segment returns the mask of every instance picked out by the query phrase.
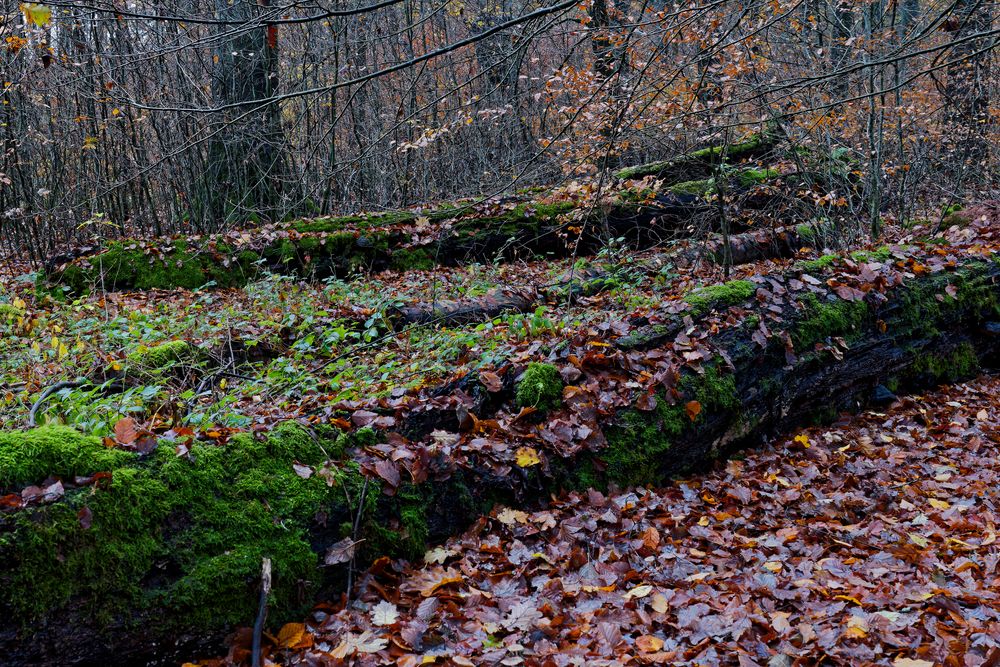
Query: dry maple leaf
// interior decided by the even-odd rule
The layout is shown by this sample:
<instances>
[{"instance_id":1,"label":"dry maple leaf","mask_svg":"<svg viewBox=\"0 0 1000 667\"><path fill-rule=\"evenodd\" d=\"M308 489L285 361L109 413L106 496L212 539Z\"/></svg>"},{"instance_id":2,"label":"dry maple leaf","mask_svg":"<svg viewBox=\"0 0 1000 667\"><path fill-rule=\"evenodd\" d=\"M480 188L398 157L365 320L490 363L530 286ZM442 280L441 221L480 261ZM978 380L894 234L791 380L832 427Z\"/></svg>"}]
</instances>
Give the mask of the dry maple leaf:
<instances>
[{"instance_id":1,"label":"dry maple leaf","mask_svg":"<svg viewBox=\"0 0 1000 667\"><path fill-rule=\"evenodd\" d=\"M500 625L509 630L519 630L526 631L532 629L536 623L544 617L542 615L531 600L521 600L513 605Z\"/></svg>"},{"instance_id":2,"label":"dry maple leaf","mask_svg":"<svg viewBox=\"0 0 1000 667\"><path fill-rule=\"evenodd\" d=\"M399 613L395 604L382 600L372 608L370 615L373 623L378 626L390 626L396 623L399 617Z\"/></svg>"}]
</instances>

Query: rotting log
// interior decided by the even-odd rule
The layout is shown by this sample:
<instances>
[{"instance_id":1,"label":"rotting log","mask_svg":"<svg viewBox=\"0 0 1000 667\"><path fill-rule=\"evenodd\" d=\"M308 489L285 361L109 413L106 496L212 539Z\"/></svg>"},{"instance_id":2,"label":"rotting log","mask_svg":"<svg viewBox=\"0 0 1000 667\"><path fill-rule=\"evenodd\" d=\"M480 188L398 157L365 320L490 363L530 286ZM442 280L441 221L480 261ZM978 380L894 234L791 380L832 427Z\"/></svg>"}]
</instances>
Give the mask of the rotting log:
<instances>
[{"instance_id":1,"label":"rotting log","mask_svg":"<svg viewBox=\"0 0 1000 667\"><path fill-rule=\"evenodd\" d=\"M47 284L79 293L95 288L103 290L197 288L205 285L237 288L267 271L320 279L332 276L342 277L364 271L427 269L473 262L593 255L611 239L622 239L630 248L651 248L687 233L690 225L711 227L717 213L708 198L717 188L714 177L677 184L659 191L622 190L602 202L526 200L505 206L461 207L447 206L421 214L405 211L374 216L301 221L283 229L199 239L169 239L153 243L114 241L101 248L91 248L84 256L62 255L63 263L50 262L45 274ZM727 173L727 193L751 192L759 184L780 179L776 172L746 168Z\"/></svg>"},{"instance_id":2,"label":"rotting log","mask_svg":"<svg viewBox=\"0 0 1000 667\"><path fill-rule=\"evenodd\" d=\"M755 443L766 433L861 406L878 384L904 389L957 379L995 362L1000 348L1000 265L991 259L965 260L952 270L914 276L880 294L874 291L861 300L845 300L822 288L788 299L781 319L768 319L771 337L759 338L760 323L775 312L757 297L756 283L738 281L688 295L689 307L671 338L634 334L616 342L625 355L671 342L694 322L723 312L743 317L744 325L723 328L709 340L715 352L698 373L684 366L669 388L599 419L607 443L600 449L579 448L568 458L546 451L544 464L502 475L473 461L459 467L440 451L418 450L408 465L419 474L389 489L378 475L361 473L355 454L398 436L317 426L315 433L289 422L263 438L241 434L223 443L164 443L147 457L102 446L101 442L55 426L0 437L0 616L14 620L0 628L0 651L9 665L163 661L202 654L234 625L251 623L255 617L261 558L271 558L275 571L269 619L274 625L300 616L316 596L331 596L346 581L342 556L355 543L359 564L382 554L415 557L429 544L461 530L495 502L537 504L561 488L662 482L672 475L697 469L736 448ZM533 404L558 407L558 395L545 386L546 364L537 365L538 387L518 384L519 368L503 372L488 392L472 374L436 393L463 392L479 418ZM412 413L391 429L417 441L440 432L461 433L468 418L459 409ZM325 568L322 557L333 544L340 546ZM62 496L47 504L36 502L48 492ZM57 476L66 488L49 492ZM687 406L694 400L700 408L693 416Z\"/></svg>"},{"instance_id":3,"label":"rotting log","mask_svg":"<svg viewBox=\"0 0 1000 667\"><path fill-rule=\"evenodd\" d=\"M497 289L483 295L459 300L442 300L410 303L393 307L392 314L400 321L407 324L436 324L451 326L490 319L505 313L527 313L547 302L559 302L571 297L592 295L620 285L613 269L606 270L592 269L577 275L569 275L549 286L535 289ZM681 250L662 254L662 259L683 267L689 266L701 261L722 264L727 258L731 267L769 259L788 258L815 244L817 234L809 225L800 225L796 227L761 229L734 235L729 239L728 248L724 240L716 235L704 243L693 244Z\"/></svg>"},{"instance_id":4,"label":"rotting log","mask_svg":"<svg viewBox=\"0 0 1000 667\"><path fill-rule=\"evenodd\" d=\"M754 133L743 140L726 146L714 145L684 154L672 159L652 162L619 170L615 175L620 180L634 180L651 176L672 183L698 180L711 177L717 170L720 164L731 164L741 161L763 157L772 152L780 142L780 138L774 128L769 127L763 132Z\"/></svg>"},{"instance_id":5,"label":"rotting log","mask_svg":"<svg viewBox=\"0 0 1000 667\"><path fill-rule=\"evenodd\" d=\"M717 234L703 243L692 243L690 247L673 255L675 263L680 266L689 266L703 260L717 264L723 264L727 261L732 266L740 265L768 259L790 258L802 249L812 247L815 242L815 235L810 232L805 233L798 227L778 227L771 229L763 229L732 235L728 242Z\"/></svg>"}]
</instances>

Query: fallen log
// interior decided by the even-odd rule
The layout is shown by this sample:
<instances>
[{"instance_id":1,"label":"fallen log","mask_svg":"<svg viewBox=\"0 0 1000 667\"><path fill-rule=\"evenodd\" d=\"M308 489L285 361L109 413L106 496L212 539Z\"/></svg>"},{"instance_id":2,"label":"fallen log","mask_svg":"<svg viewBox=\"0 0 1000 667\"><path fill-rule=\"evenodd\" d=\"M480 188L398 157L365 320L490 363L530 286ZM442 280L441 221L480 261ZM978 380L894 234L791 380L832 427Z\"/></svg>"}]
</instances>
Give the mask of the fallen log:
<instances>
[{"instance_id":1,"label":"fallen log","mask_svg":"<svg viewBox=\"0 0 1000 667\"><path fill-rule=\"evenodd\" d=\"M621 169L614 175L620 180L625 181L653 177L663 180L668 184L709 178L717 171L720 164L732 164L741 161L759 158L773 152L781 140L775 127L768 127L765 131L751 134L745 139L727 146L715 145L704 148L667 160L657 161Z\"/></svg>"},{"instance_id":2,"label":"fallen log","mask_svg":"<svg viewBox=\"0 0 1000 667\"><path fill-rule=\"evenodd\" d=\"M794 257L801 249L813 247L816 236L808 228L804 234L800 226L755 230L731 236L727 244L725 239L716 234L704 243L692 243L691 246L675 255L675 261L678 266L690 266L702 260L717 264L723 264L728 262L731 267L763 260Z\"/></svg>"},{"instance_id":3,"label":"fallen log","mask_svg":"<svg viewBox=\"0 0 1000 667\"><path fill-rule=\"evenodd\" d=\"M524 199L465 206L446 206L420 214L406 211L361 218L357 216L297 222L286 228L267 228L199 239L136 240L111 242L101 249L46 268L46 280L51 286L79 293L96 288L103 290L197 288L207 285L236 288L268 271L319 279L363 272L422 269L476 262L591 255L606 245L609 239L620 239L631 248L646 249L690 233L687 226L711 227L717 211L707 198L717 189L714 178L683 182L659 191L624 189L600 201L578 200ZM727 192L733 195L753 190L758 184L779 179L777 172L747 168L727 173Z\"/></svg>"},{"instance_id":4,"label":"fallen log","mask_svg":"<svg viewBox=\"0 0 1000 667\"><path fill-rule=\"evenodd\" d=\"M220 443L165 441L147 457L104 446L100 441L57 426L0 434L0 570L0 615L13 621L0 628L0 651L8 664L164 661L197 655L235 625L252 623L258 612L260 565L265 557L274 563L270 623L299 618L316 595L331 595L346 582L345 562L370 562L379 555L420 556L428 544L461 530L494 503L540 503L557 489L656 482L703 465L770 432L861 405L878 384L901 390L960 377L996 360L1000 341L1000 265L993 258L968 258L932 274L925 271L894 282L889 268L865 290L807 279L802 271L734 283L691 295L673 338L620 337L616 352L594 357L588 340L572 344L542 363L464 379L435 391L426 410L363 417L382 432L316 427L316 433L287 422L265 438L242 434ZM488 416L506 420L526 407L536 417L516 420L510 445L460 455ZM627 402L598 407L595 390L629 377L637 388ZM588 444L548 441L549 427L573 418L584 428L568 429ZM524 466L512 462L520 437L535 445ZM717 329L694 346L696 323ZM489 464L491 457L510 457L510 465ZM661 376L650 384L647 368L658 368ZM563 370L576 384L563 388Z\"/></svg>"}]
</instances>

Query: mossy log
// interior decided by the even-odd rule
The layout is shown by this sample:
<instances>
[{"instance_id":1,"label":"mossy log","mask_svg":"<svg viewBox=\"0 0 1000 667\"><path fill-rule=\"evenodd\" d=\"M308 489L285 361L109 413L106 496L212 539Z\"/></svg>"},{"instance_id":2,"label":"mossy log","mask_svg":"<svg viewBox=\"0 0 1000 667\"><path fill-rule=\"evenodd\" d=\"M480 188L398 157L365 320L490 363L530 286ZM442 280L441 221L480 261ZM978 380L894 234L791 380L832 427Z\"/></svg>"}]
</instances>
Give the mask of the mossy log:
<instances>
[{"instance_id":1,"label":"mossy log","mask_svg":"<svg viewBox=\"0 0 1000 667\"><path fill-rule=\"evenodd\" d=\"M101 440L61 426L44 426L25 432L0 432L0 580L0 653L4 666L44 664L172 664L217 650L219 640L234 626L252 624L256 611L256 589L263 557L272 559L274 574L268 620L277 624L302 617L321 590L344 588L346 563L324 564L324 551L333 544L355 539L358 561L369 562L377 555L419 557L428 541L452 534L486 508L475 506L459 474L443 482L401 486L392 496L383 494L377 478L364 478L357 464L343 457L345 448L375 443L370 430L327 438L289 421L263 439L243 433L222 444L195 443L179 448L165 441L148 457L105 447ZM56 478L61 498L50 504L18 503L18 497L38 499L30 484L50 488Z\"/></svg>"},{"instance_id":2,"label":"mossy log","mask_svg":"<svg viewBox=\"0 0 1000 667\"><path fill-rule=\"evenodd\" d=\"M694 243L688 248L675 255L675 262L680 266L688 266L702 260L717 264L728 263L733 266L751 263L762 260L792 257L803 248L814 247L816 237L810 233L803 233L799 227L777 227L777 228L755 230L731 236L728 243L719 235L714 235L704 243Z\"/></svg>"},{"instance_id":3,"label":"mossy log","mask_svg":"<svg viewBox=\"0 0 1000 667\"><path fill-rule=\"evenodd\" d=\"M560 302L572 297L587 296L617 287L621 284L613 271L590 270L565 279L543 289L531 290L494 290L484 295L467 299L412 303L394 307L392 312L397 319L408 324L435 324L451 326L490 319L505 313L527 313L547 302ZM792 228L780 228L757 230L731 236L728 249L718 234L703 244L696 244L665 256L680 266L689 266L701 260L721 264L728 258L731 267L763 260L792 257L801 250L812 246L815 237ZM830 258L836 255L823 256Z\"/></svg>"},{"instance_id":4,"label":"mossy log","mask_svg":"<svg viewBox=\"0 0 1000 667\"><path fill-rule=\"evenodd\" d=\"M585 447L564 458L547 451L545 463L504 476L473 461L458 468L440 453L421 464L426 473L420 483L405 481L383 492L382 476L363 472L351 454L384 438L367 429L350 433L285 424L264 438L242 433L223 443L163 443L148 457L104 448L99 441L56 426L0 435L0 519L0 616L13 620L0 628L0 652L8 665L159 661L201 654L234 625L253 622L262 557L273 560L274 578L269 623L300 618L317 595L331 595L347 581L343 563L324 566L323 553L346 538L358 539L357 560L362 564L380 555L416 557L430 544L462 529L495 502L524 505L542 502L560 488L655 483L699 467L770 432L861 406L879 384L903 389L956 379L995 362L1000 348L1000 263L966 260L953 270L911 277L878 297L845 301L834 294L807 292L786 301L781 320L768 319L772 336L761 346L757 324L775 312L757 297L757 283L739 280L689 293L687 315L696 321L722 311L744 316L746 325L722 329L709 340L716 353L696 372L685 366L667 391L637 395L635 405L599 419L607 444L595 451ZM562 410L562 379L554 365L539 363L501 373L487 392L473 373L436 393L463 392L475 403L470 408L481 420L503 409ZM410 439L424 439L433 431L459 432L464 428L457 410L431 408L408 415L393 428ZM669 336L670 322L616 341L622 355L641 355L691 327L681 316ZM26 485L46 486L54 478L62 479L66 494L54 503L17 505Z\"/></svg>"},{"instance_id":5,"label":"mossy log","mask_svg":"<svg viewBox=\"0 0 1000 667\"><path fill-rule=\"evenodd\" d=\"M727 146L713 145L667 160L653 162L622 169L615 174L619 180L633 180L651 176L672 184L709 178L717 171L719 164L731 164L764 156L773 151L781 139L773 128L769 128L763 132L754 133L745 139Z\"/></svg>"},{"instance_id":6,"label":"mossy log","mask_svg":"<svg viewBox=\"0 0 1000 667\"><path fill-rule=\"evenodd\" d=\"M566 201L547 203L528 201L494 211L447 206L427 213L424 230L414 233L415 213L401 212L363 219L363 225L355 217L298 222L279 234L243 235L249 245L233 246L220 237L194 240L169 240L155 245L118 241L57 266L51 263L45 273L45 283L80 293L90 290L160 289L240 286L268 271L318 279L385 270L427 269L476 262L593 255L611 239L620 239L630 247L642 249L658 246L695 224L711 226L717 212L708 197L716 191L715 178L684 182L658 192L623 190L604 203ZM759 183L780 178L776 172L746 168L726 174L728 194L750 191Z\"/></svg>"},{"instance_id":7,"label":"mossy log","mask_svg":"<svg viewBox=\"0 0 1000 667\"><path fill-rule=\"evenodd\" d=\"M745 326L722 330L711 340L719 355L704 374L683 373L674 396L659 393L653 411L634 409L618 415L615 426L607 431L608 447L600 456L608 466L608 477L620 483L657 482L670 475L695 469L771 432L785 431L803 423L832 419L841 412L855 412L873 398L879 386L906 391L969 377L984 367L995 367L1000 357L1000 266L994 261L967 262L955 271L912 278L888 292L886 301L866 300L855 301L806 295L786 310L787 324L780 330L773 326L765 348L752 339L766 310L750 301ZM619 339L620 348L636 351L674 340L686 327L681 318ZM737 281L712 297L719 299L712 307L738 303L744 290L733 287ZM702 410L693 423L684 412L685 401L698 400Z\"/></svg>"}]
</instances>

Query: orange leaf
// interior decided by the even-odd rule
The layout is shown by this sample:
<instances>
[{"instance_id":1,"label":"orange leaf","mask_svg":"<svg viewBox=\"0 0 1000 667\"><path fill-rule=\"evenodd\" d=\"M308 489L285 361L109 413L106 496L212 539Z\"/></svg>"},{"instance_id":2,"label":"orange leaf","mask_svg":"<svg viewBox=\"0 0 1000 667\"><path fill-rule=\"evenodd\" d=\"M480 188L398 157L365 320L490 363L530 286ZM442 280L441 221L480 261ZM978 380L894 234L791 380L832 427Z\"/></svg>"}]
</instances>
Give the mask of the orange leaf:
<instances>
[{"instance_id":1,"label":"orange leaf","mask_svg":"<svg viewBox=\"0 0 1000 667\"><path fill-rule=\"evenodd\" d=\"M279 631L277 637L279 648L289 648L294 646L300 642L306 633L305 625L301 623L287 623Z\"/></svg>"},{"instance_id":2,"label":"orange leaf","mask_svg":"<svg viewBox=\"0 0 1000 667\"><path fill-rule=\"evenodd\" d=\"M636 639L636 645L639 650L645 653L649 653L658 651L663 648L664 644L663 640L657 637L650 635L642 635Z\"/></svg>"},{"instance_id":3,"label":"orange leaf","mask_svg":"<svg viewBox=\"0 0 1000 667\"><path fill-rule=\"evenodd\" d=\"M692 400L685 405L685 409L688 416L693 422L700 413L702 409L701 405L697 400Z\"/></svg>"}]
</instances>

